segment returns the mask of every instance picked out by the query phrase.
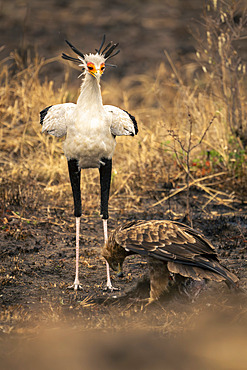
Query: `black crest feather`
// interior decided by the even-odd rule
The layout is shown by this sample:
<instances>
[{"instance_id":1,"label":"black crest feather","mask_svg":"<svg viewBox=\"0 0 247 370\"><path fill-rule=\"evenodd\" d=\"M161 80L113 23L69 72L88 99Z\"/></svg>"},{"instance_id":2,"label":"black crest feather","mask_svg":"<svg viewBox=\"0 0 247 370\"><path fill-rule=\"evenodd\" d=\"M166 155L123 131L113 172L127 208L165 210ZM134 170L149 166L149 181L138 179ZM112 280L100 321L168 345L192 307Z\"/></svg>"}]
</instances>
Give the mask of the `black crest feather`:
<instances>
[{"instance_id":1,"label":"black crest feather","mask_svg":"<svg viewBox=\"0 0 247 370\"><path fill-rule=\"evenodd\" d=\"M105 35L104 33L103 38L101 44L98 50L96 50L98 53L99 55L101 52L101 50L105 42Z\"/></svg>"},{"instance_id":2,"label":"black crest feather","mask_svg":"<svg viewBox=\"0 0 247 370\"><path fill-rule=\"evenodd\" d=\"M66 42L75 53L80 56L84 59L84 57L83 53L82 53L75 47L67 40L65 40Z\"/></svg>"},{"instance_id":3,"label":"black crest feather","mask_svg":"<svg viewBox=\"0 0 247 370\"><path fill-rule=\"evenodd\" d=\"M104 34L99 49L95 49L98 54L103 56L106 60L111 58L117 55L120 51L121 50L117 50L114 54L112 54L114 50L118 47L119 43L117 43L113 44L112 41L110 42L104 47L104 45L106 38ZM65 40L66 42L70 47L73 51L75 53L81 57L81 58L85 59L84 54L81 52L67 40ZM62 57L63 59L71 61L77 63L79 62L77 58L74 58L64 53L62 53Z\"/></svg>"},{"instance_id":4,"label":"black crest feather","mask_svg":"<svg viewBox=\"0 0 247 370\"><path fill-rule=\"evenodd\" d=\"M72 61L76 63L77 63L80 61L76 58L74 58L65 54L66 53L62 53L62 58L66 60Z\"/></svg>"},{"instance_id":5,"label":"black crest feather","mask_svg":"<svg viewBox=\"0 0 247 370\"><path fill-rule=\"evenodd\" d=\"M116 55L121 51L119 50L115 53L112 55L111 55L114 50L118 47L119 43L113 44L112 41L108 43L105 47L104 46L105 41L106 38L104 34L103 37L100 47L98 48L100 49L96 49L96 52L101 55L104 56L105 59L107 59L111 58ZM103 50L103 46L104 48Z\"/></svg>"},{"instance_id":6,"label":"black crest feather","mask_svg":"<svg viewBox=\"0 0 247 370\"><path fill-rule=\"evenodd\" d=\"M108 49L104 55L105 58L108 59L112 53L119 44L120 43L115 43L117 44L114 44ZM116 55L118 53L119 53L120 49L117 53L113 54Z\"/></svg>"}]
</instances>

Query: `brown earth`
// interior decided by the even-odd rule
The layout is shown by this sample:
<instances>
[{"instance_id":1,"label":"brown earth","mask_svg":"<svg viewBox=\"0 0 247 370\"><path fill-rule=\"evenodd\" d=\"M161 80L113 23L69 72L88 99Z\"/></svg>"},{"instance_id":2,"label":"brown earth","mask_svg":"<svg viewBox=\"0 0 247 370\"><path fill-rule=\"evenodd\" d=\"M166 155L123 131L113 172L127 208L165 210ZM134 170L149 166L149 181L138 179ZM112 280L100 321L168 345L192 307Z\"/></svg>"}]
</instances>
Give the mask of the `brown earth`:
<instances>
[{"instance_id":1,"label":"brown earth","mask_svg":"<svg viewBox=\"0 0 247 370\"><path fill-rule=\"evenodd\" d=\"M29 204L21 207L18 202L10 204L5 209L1 219L3 228L0 239L1 249L1 290L0 301L4 310L10 307L21 308L25 311L42 310L50 304L60 307L65 311L70 308L79 309L84 299L88 299L100 306L96 310L104 310L105 304L110 304L118 302L118 298L122 298L119 302L129 303L128 296L139 297L148 297L148 284L144 284L144 290L135 290L139 281L146 280L147 274L146 263L139 256L130 258L125 264L125 276L119 279L111 272L114 287L119 287L121 291L110 293L104 291L106 280L105 263L101 255L101 249L103 242L102 222L97 214L93 216L82 216L81 225L81 242L80 279L84 290L76 292L66 289L74 280L75 258L75 244L74 221L72 209L57 208L52 206L46 207L41 200L32 209L32 198ZM246 204L237 201L231 202L230 207L212 202L205 213L200 209L206 201L204 194L193 190L191 203L193 212L194 227L202 232L217 248L221 262L237 275L240 279L240 287L246 288L247 282L246 266L247 262L247 255L246 240L247 236L246 215ZM157 219L168 218L183 221L185 202L184 195L172 198L169 205L162 204L154 208L150 208L150 203L143 201L143 208L137 212L124 212L124 205L121 213L110 211L109 227L110 231L123 221L137 218L144 219ZM218 284L213 294L218 295L218 290L229 291L224 285Z\"/></svg>"},{"instance_id":2,"label":"brown earth","mask_svg":"<svg viewBox=\"0 0 247 370\"><path fill-rule=\"evenodd\" d=\"M140 299L148 297L149 291L147 268L145 261L139 257L128 258L125 264L123 279L111 272L113 285L121 289L112 293L104 291L106 281L105 264L100 253L103 240L101 219L97 216L82 217L81 236L80 280L84 290L76 292L66 289L74 280L75 256L74 218L71 216L72 210L51 208L49 210L40 203L33 209L30 201L22 217L18 216L24 209L16 205L11 205L6 209L1 221L5 227L0 237L1 281L0 302L1 306L0 339L2 344L0 353L3 369L54 368L66 369L73 363L76 370L81 368L81 362L89 369L112 369L116 367L132 366L136 363L135 368L162 369L165 361L169 361L171 369L210 369L217 365L216 369L243 369L246 362L246 329L247 323L246 310L247 296L245 291L247 284L246 266L247 262L247 248L246 205L236 202L229 207L212 202L206 213L199 208L205 203L204 195L194 190L192 203L194 227L202 231L216 247L219 254L220 261L239 277L241 290L230 289L223 283L210 283L196 296L189 296L173 287L159 302L147 307ZM185 202L182 195L171 200L170 205L160 205L155 209L149 208L150 204L144 204L142 211L138 213L138 217L145 219L173 218L183 221L182 213ZM136 217L136 213L123 211L121 215L111 210L109 224L111 230L118 224ZM222 352L215 351L218 346L223 346ZM184 365L183 356L188 360ZM230 363L232 367L226 367Z\"/></svg>"}]
</instances>

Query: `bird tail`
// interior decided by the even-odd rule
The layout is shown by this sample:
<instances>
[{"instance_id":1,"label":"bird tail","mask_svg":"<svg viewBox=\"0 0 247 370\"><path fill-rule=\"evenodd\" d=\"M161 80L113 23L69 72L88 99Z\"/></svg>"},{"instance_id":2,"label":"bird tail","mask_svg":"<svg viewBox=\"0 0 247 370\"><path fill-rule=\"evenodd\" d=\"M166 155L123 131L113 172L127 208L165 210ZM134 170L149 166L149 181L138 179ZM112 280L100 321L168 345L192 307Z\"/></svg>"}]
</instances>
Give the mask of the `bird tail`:
<instances>
[{"instance_id":1,"label":"bird tail","mask_svg":"<svg viewBox=\"0 0 247 370\"><path fill-rule=\"evenodd\" d=\"M235 275L223 267L214 260L212 268L203 268L196 266L179 263L173 262L168 262L167 266L170 272L179 274L185 277L189 277L195 280L200 280L205 279L212 280L218 282L224 281L229 282L234 285L238 285L237 284L239 280L236 275Z\"/></svg>"}]
</instances>

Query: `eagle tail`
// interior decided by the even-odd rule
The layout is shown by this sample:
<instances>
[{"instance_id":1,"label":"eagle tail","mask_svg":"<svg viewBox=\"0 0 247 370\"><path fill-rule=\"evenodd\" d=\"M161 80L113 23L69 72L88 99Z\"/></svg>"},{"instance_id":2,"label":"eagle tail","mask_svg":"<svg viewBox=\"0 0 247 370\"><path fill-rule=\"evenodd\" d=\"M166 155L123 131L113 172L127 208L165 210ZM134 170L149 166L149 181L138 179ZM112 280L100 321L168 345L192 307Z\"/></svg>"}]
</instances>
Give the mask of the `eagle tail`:
<instances>
[{"instance_id":1,"label":"eagle tail","mask_svg":"<svg viewBox=\"0 0 247 370\"><path fill-rule=\"evenodd\" d=\"M200 280L205 279L212 280L218 282L224 281L228 281L234 285L236 285L238 281L238 278L232 273L218 264L218 263L214 261L214 266L212 266L212 269L207 268L203 268L196 266L179 263L173 262L169 262L168 261L167 266L170 272L179 274L185 277L189 277L195 280Z\"/></svg>"}]
</instances>

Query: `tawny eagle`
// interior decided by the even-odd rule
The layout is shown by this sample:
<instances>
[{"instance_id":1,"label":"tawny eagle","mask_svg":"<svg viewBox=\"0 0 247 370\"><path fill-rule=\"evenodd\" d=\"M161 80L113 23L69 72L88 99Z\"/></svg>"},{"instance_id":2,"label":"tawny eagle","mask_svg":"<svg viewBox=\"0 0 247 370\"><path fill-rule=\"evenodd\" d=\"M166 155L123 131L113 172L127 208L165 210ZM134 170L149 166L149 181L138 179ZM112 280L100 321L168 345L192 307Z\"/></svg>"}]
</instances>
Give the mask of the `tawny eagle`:
<instances>
[{"instance_id":1,"label":"tawny eagle","mask_svg":"<svg viewBox=\"0 0 247 370\"><path fill-rule=\"evenodd\" d=\"M163 292L167 290L170 276L176 274L196 280L211 280L219 282L224 281L233 285L237 285L239 279L232 273L220 264L214 246L199 232L181 223L167 220L156 220L144 221L140 220L127 223L113 231L103 249L102 254L109 264L112 269L121 272L123 263L126 257L133 254L138 254L146 257L148 263L150 278L150 294L149 303L159 298Z\"/></svg>"}]
</instances>

